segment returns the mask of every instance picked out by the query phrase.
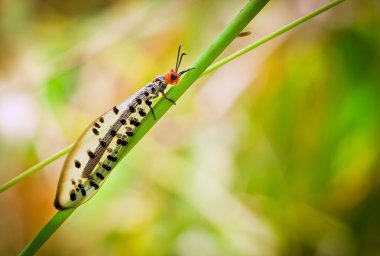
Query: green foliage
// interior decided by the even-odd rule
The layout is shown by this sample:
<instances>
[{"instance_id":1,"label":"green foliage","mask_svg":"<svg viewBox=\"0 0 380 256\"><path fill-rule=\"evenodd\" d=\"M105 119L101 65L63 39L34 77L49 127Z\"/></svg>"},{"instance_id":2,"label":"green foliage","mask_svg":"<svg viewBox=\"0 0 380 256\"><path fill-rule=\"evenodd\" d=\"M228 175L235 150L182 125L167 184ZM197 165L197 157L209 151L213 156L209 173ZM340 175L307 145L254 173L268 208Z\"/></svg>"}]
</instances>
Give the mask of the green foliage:
<instances>
[{"instance_id":1,"label":"green foliage","mask_svg":"<svg viewBox=\"0 0 380 256\"><path fill-rule=\"evenodd\" d=\"M89 202L75 210L75 217L65 223L65 228L51 236L74 210L58 212L24 250L21 254L33 254L49 239L38 253L66 255L78 253L120 255L305 255L378 255L380 250L378 240L380 225L377 217L380 213L378 174L380 117L378 113L380 42L379 33L374 33L379 26L378 3L370 0L364 5L352 0L300 27L300 24L337 4L340 0L332 2L244 48L249 42L263 34L262 28L270 27L273 21L287 22L293 11L297 17L307 7L315 7L312 3L276 2L265 8L264 26L259 22L244 30L252 31L251 36L235 39L229 33L226 41L234 39L226 53L243 48L204 70L214 59L221 48L214 44L201 59L195 61L197 69L185 76L181 83L170 91L170 97L178 99L195 79L202 86L193 86L147 136L143 135L156 123L152 118L146 121L139 133L139 146L127 154L99 193ZM58 129L54 130L54 119L41 122L41 134L32 141L37 157L44 155L43 146L63 139L59 129L69 132L68 140L72 141L89 122L115 102L134 92L155 75L163 72L162 68L172 65L175 47L182 41L188 54L183 67L192 67L185 62L200 53L225 23L226 14L236 11L236 1L195 1L185 7L155 1L153 5L146 4L148 12L137 13L141 8L136 1L125 9L113 8L100 12L77 14L70 25L64 11L54 18L69 32L53 39L42 35L44 47L66 52L52 63L51 71L43 81L50 80L50 92L43 95L58 118ZM0 252L5 255L17 253L53 212L52 199L60 163L45 166L69 151L70 146L0 187L2 192L23 179L22 186L16 186L1 195L4 200L1 225L13 231L11 243L6 233L1 239ZM30 164L22 165L24 157L17 151L17 141L12 141L11 146L2 147L4 174L14 174ZM162 116L172 105L161 100L154 111ZM35 172L53 166L52 170L30 177ZM265 43L265 47L251 55L249 51ZM119 36L115 44L101 44L113 39L113 35ZM104 28L100 24L112 20L118 21ZM238 61L222 67L226 63L242 55ZM118 13L134 19L117 19ZM121 30L130 25L133 33ZM66 85L76 87L66 92ZM204 76L215 70L215 76ZM40 113L52 113L49 108ZM278 36L297 27L293 32ZM25 117L23 125L30 124ZM45 130L47 123L52 130Z\"/></svg>"},{"instance_id":2,"label":"green foliage","mask_svg":"<svg viewBox=\"0 0 380 256\"><path fill-rule=\"evenodd\" d=\"M198 59L193 66L196 69L184 77L177 86L168 92L168 97L176 101L196 80L207 68L237 36L265 5L269 0L256 0L254 1L250 1L228 25L220 35L216 38L214 42ZM30 255L35 254L38 250L70 215L72 214L75 209L59 211L46 225L40 232L23 250L20 255ZM172 105L172 104L162 99L154 107L154 109L157 120L156 120L150 115L146 118L144 120L125 153L126 155L136 144L152 127ZM58 83L53 83L59 86L52 91L56 90L60 91L62 83L60 78Z\"/></svg>"}]
</instances>

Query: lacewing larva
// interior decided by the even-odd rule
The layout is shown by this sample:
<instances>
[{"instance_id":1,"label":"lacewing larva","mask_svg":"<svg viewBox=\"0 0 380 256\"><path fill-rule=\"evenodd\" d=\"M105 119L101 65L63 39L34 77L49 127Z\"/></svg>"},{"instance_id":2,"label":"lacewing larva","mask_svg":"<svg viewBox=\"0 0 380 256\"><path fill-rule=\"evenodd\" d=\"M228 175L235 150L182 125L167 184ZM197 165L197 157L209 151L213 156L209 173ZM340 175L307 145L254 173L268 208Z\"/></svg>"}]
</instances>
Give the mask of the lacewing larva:
<instances>
[{"instance_id":1,"label":"lacewing larva","mask_svg":"<svg viewBox=\"0 0 380 256\"><path fill-rule=\"evenodd\" d=\"M155 119L151 101L160 96L175 104L175 102L166 96L165 91L168 84L176 85L183 74L193 69L193 68L188 69L178 72L183 56L187 53L181 53L181 44L178 49L177 58L175 69L171 69L163 75L158 76L151 82L121 103L115 106L110 110L99 117L86 129L76 142L73 148L66 158L59 180L54 205L59 210L76 207L82 204L91 198L98 190L102 185L113 169L120 161L128 145L144 118L151 112Z\"/></svg>"}]
</instances>

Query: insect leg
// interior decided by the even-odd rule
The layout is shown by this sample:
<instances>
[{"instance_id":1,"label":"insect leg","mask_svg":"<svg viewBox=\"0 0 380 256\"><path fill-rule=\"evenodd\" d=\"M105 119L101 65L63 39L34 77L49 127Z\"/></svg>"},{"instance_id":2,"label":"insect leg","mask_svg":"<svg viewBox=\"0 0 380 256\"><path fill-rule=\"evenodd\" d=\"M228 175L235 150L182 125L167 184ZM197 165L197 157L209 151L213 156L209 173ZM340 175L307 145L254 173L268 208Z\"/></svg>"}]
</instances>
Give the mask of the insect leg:
<instances>
[{"instance_id":1,"label":"insect leg","mask_svg":"<svg viewBox=\"0 0 380 256\"><path fill-rule=\"evenodd\" d=\"M150 106L152 105L148 105L149 109L150 107L150 111L151 111L154 118L156 121L156 117L152 107Z\"/></svg>"},{"instance_id":2,"label":"insect leg","mask_svg":"<svg viewBox=\"0 0 380 256\"><path fill-rule=\"evenodd\" d=\"M176 105L175 101L167 97L166 93L164 92L160 92L162 93L162 97L167 100L171 102L172 103L174 104L172 105Z\"/></svg>"}]
</instances>

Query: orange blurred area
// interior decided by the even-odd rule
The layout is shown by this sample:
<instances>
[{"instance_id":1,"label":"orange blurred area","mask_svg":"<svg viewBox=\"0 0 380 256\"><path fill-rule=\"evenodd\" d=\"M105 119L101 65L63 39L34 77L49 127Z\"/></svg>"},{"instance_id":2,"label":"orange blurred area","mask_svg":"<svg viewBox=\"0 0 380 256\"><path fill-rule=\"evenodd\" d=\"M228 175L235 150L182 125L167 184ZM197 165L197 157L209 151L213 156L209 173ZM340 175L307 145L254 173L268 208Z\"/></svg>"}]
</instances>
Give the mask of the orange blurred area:
<instances>
[{"instance_id":1,"label":"orange blurred area","mask_svg":"<svg viewBox=\"0 0 380 256\"><path fill-rule=\"evenodd\" d=\"M122 161L96 196L77 210L42 247L37 255L345 255L380 255L380 186L379 179L380 151L380 3L375 0L365 1L347 1L198 80L194 85ZM131 95L154 78L174 67L177 48L181 42L187 55L181 65L187 69L244 5L246 1L189 0L185 1L16 1L5 0L0 2L0 160L2 164L0 178L2 184L75 141L86 127L99 115ZM0 255L14 255L20 252L56 212L53 202L63 157L25 180L0 194ZM221 58L238 50L328 2L319 1L286 0L271 1L246 29L251 35L236 38Z\"/></svg>"}]
</instances>

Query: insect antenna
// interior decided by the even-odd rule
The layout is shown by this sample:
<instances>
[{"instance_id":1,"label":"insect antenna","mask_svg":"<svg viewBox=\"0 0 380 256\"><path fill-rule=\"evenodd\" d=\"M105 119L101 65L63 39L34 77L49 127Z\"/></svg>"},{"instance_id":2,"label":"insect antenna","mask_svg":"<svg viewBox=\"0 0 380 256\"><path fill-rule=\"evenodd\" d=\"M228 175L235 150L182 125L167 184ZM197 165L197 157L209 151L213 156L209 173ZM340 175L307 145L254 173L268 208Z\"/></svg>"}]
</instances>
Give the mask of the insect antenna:
<instances>
[{"instance_id":1,"label":"insect antenna","mask_svg":"<svg viewBox=\"0 0 380 256\"><path fill-rule=\"evenodd\" d=\"M179 76L181 76L185 73L191 70L196 69L194 68L190 68L185 70L184 70L178 73Z\"/></svg>"},{"instance_id":2,"label":"insect antenna","mask_svg":"<svg viewBox=\"0 0 380 256\"><path fill-rule=\"evenodd\" d=\"M176 64L175 71L178 72L178 70L182 61L183 56L187 55L186 53L182 53L181 55L181 52L182 44L180 44L178 50ZM184 70L178 73L179 77L180 76L189 71L194 69L196 68L191 68Z\"/></svg>"},{"instance_id":3,"label":"insect antenna","mask_svg":"<svg viewBox=\"0 0 380 256\"><path fill-rule=\"evenodd\" d=\"M176 68L176 71L178 71L180 65L182 60L183 56L188 55L186 53L182 53L179 60L178 65Z\"/></svg>"},{"instance_id":4,"label":"insect antenna","mask_svg":"<svg viewBox=\"0 0 380 256\"><path fill-rule=\"evenodd\" d=\"M185 53L180 54L182 53L181 52L182 44L180 44L178 49L177 58L176 62L175 71L179 71L177 70L179 69L183 56L188 54Z\"/></svg>"},{"instance_id":5,"label":"insect antenna","mask_svg":"<svg viewBox=\"0 0 380 256\"><path fill-rule=\"evenodd\" d=\"M178 68L178 62L180 57L180 53L182 46L182 44L180 44L178 48L177 58L176 61L175 69L177 72Z\"/></svg>"}]
</instances>

